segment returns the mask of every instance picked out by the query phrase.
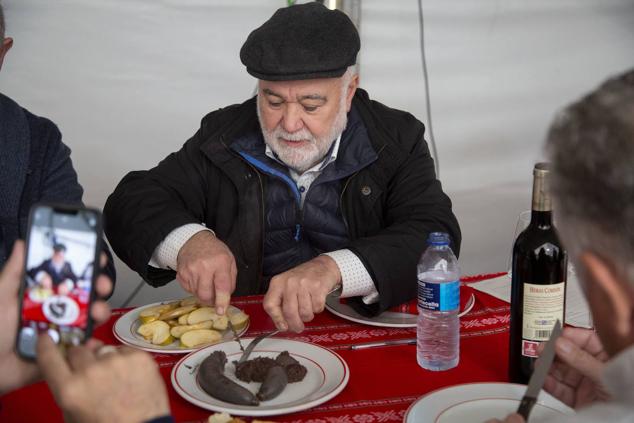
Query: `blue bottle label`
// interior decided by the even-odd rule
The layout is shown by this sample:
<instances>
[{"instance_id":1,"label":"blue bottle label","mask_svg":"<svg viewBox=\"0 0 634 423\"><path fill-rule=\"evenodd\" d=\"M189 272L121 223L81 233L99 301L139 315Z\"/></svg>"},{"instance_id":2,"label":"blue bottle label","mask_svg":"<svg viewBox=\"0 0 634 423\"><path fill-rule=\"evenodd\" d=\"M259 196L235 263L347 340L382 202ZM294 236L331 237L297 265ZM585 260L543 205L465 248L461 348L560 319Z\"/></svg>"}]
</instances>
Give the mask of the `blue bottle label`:
<instances>
[{"instance_id":1,"label":"blue bottle label","mask_svg":"<svg viewBox=\"0 0 634 423\"><path fill-rule=\"evenodd\" d=\"M422 309L434 311L451 311L459 308L460 301L459 290L460 284L458 280L446 283L429 283L419 280L418 283L418 307Z\"/></svg>"}]
</instances>

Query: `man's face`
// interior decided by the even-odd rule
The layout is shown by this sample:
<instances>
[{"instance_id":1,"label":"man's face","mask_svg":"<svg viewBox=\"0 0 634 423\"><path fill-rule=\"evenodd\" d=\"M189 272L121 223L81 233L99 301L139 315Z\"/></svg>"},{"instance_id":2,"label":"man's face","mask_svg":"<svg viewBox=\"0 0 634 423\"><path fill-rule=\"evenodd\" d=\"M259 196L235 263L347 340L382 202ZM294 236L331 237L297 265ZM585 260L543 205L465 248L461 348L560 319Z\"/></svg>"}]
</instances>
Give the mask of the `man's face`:
<instances>
[{"instance_id":1,"label":"man's face","mask_svg":"<svg viewBox=\"0 0 634 423\"><path fill-rule=\"evenodd\" d=\"M345 128L352 98L357 85L356 74L348 85L344 87L342 78L336 78L290 81L259 81L258 102L258 115L265 141L282 162L301 174L323 159L333 142Z\"/></svg>"},{"instance_id":2,"label":"man's face","mask_svg":"<svg viewBox=\"0 0 634 423\"><path fill-rule=\"evenodd\" d=\"M59 264L64 263L65 259L65 252L62 250L58 251L54 251L52 258L52 261L57 264Z\"/></svg>"}]
</instances>

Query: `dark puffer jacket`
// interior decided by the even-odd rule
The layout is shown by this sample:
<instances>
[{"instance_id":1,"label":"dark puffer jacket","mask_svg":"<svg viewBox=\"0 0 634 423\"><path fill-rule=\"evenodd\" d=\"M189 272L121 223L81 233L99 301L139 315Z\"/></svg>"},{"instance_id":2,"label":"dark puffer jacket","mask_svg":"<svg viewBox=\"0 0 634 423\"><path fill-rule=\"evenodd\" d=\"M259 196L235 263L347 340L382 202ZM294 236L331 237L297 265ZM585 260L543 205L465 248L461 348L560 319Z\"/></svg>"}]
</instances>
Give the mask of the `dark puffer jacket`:
<instances>
[{"instance_id":1,"label":"dark puffer jacket","mask_svg":"<svg viewBox=\"0 0 634 423\"><path fill-rule=\"evenodd\" d=\"M120 183L106 203L106 233L113 248L120 258L152 285L160 286L174 279L174 271L151 268L148 264L155 247L174 229L187 223L205 223L233 251L238 269L236 295L264 293L267 282L262 273L265 205L262 174L231 147L236 140L260 130L256 112L256 98L210 113L202 121L200 129L179 151L170 155L152 170L131 172ZM424 248L427 234L434 231L448 232L452 238L454 251L459 254L460 230L449 200L435 176L433 161L423 137L424 125L408 113L390 108L369 99L365 91L358 89L352 102L364 125L376 159L358 171L343 179L339 208L348 231L348 242L345 246L359 257L371 275L380 294L380 302L370 311L377 312L414 298L416 291L416 264ZM346 166L338 160L336 166Z\"/></svg>"}]
</instances>

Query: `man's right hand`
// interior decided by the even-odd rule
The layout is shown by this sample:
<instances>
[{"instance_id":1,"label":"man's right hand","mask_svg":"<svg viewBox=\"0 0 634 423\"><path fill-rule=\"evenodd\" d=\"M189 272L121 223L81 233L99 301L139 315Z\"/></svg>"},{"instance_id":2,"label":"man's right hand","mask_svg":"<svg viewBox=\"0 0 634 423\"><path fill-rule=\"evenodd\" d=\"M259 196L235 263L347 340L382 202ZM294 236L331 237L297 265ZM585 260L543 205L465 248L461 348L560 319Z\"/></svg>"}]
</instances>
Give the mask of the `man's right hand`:
<instances>
[{"instance_id":1,"label":"man's right hand","mask_svg":"<svg viewBox=\"0 0 634 423\"><path fill-rule=\"evenodd\" d=\"M235 289L237 269L234 257L228 246L208 231L201 231L192 236L180 249L177 259L177 279L184 289L198 297L202 302L214 305L218 314L224 314L230 302L230 297Z\"/></svg>"},{"instance_id":2,"label":"man's right hand","mask_svg":"<svg viewBox=\"0 0 634 423\"><path fill-rule=\"evenodd\" d=\"M561 337L557 339L555 346L556 358L545 381L544 389L551 394L569 406L575 409L597 401L609 399L609 395L601 383L601 376L608 357L596 332L588 329L574 328L565 328ZM543 350L544 342L540 346L539 353Z\"/></svg>"}]
</instances>

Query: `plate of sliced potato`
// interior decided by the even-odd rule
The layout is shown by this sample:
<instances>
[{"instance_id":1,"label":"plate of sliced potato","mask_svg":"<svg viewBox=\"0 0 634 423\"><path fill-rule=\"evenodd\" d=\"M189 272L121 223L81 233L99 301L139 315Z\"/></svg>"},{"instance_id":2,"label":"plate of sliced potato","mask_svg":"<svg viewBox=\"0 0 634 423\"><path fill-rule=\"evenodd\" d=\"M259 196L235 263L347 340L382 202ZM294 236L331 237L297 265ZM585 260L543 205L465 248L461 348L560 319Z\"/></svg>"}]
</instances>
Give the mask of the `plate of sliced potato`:
<instances>
[{"instance_id":1,"label":"plate of sliced potato","mask_svg":"<svg viewBox=\"0 0 634 423\"><path fill-rule=\"evenodd\" d=\"M199 304L195 297L189 297L184 299L155 303L133 309L119 318L113 327L113 333L118 340L125 344L151 352L162 353L186 353L194 351L202 347L233 339L234 335L229 325L231 321L238 335L242 335L249 327L249 316L239 309L233 306L229 306L225 315L219 316L212 307Z\"/></svg>"}]
</instances>

